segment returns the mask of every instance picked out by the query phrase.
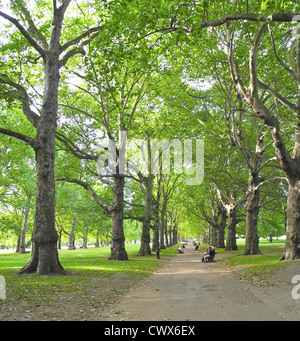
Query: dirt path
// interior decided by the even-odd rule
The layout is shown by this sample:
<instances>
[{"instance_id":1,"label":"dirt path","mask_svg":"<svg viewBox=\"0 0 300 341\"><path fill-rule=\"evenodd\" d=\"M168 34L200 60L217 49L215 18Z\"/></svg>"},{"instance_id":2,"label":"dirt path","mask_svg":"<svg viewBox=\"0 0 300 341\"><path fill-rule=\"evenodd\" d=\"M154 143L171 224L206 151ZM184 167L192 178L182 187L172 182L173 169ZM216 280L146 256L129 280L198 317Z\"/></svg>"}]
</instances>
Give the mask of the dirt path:
<instances>
[{"instance_id":1,"label":"dirt path","mask_svg":"<svg viewBox=\"0 0 300 341\"><path fill-rule=\"evenodd\" d=\"M129 293L121 298L102 314L104 321L190 321L214 320L218 321L231 320L284 320L300 320L300 300L294 300L291 295L292 286L290 277L283 287L276 285L264 288L255 287L233 277L224 267L219 264L217 255L214 263L202 263L199 252L194 251L193 247L188 245L183 255L177 255L160 270L144 280L139 286L131 289Z\"/></svg>"}]
</instances>

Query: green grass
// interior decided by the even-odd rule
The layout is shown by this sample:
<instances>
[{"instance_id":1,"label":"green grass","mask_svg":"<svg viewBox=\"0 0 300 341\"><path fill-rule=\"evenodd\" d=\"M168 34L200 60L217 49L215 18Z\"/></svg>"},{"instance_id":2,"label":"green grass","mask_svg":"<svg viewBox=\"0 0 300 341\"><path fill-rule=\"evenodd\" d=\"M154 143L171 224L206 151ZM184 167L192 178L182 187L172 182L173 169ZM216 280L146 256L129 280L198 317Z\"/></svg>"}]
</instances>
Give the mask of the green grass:
<instances>
[{"instance_id":1,"label":"green grass","mask_svg":"<svg viewBox=\"0 0 300 341\"><path fill-rule=\"evenodd\" d=\"M64 268L68 272L68 276L52 276L18 275L17 271L25 265L29 258L29 254L22 255L14 253L6 253L0 254L0 275L4 276L6 281L6 300L0 300L0 312L2 305L12 306L21 302L25 302L34 306L56 304L55 297L62 297L65 293L79 297L88 297L95 292L103 292L103 301L108 302L116 295L123 293L123 280L131 285L160 268L164 262L177 253L177 246L161 251L161 259L156 259L154 251L151 257L136 257L140 244L128 244L126 248L130 261L108 261L107 258L110 253L109 247L70 250L59 250L59 258ZM244 256L244 240L237 240L239 250L235 251L216 250L218 254L217 261L226 266L237 277L259 284L267 283L267 279L277 271L296 262L279 262L280 258L284 249L284 240L274 240L272 244L267 241L260 241L260 249L263 255ZM119 288L110 288L111 281L118 281ZM201 253L208 247L201 242Z\"/></svg>"},{"instance_id":2,"label":"green grass","mask_svg":"<svg viewBox=\"0 0 300 341\"><path fill-rule=\"evenodd\" d=\"M108 274L111 272L122 272L124 271L133 273L140 272L146 274L153 271L154 268L160 264L161 260L157 260L154 254L149 257L137 257L136 255L140 246L139 244L130 244L125 247L129 257L129 261L107 261L107 258L110 253L110 248L108 247L69 250L59 250L59 258L65 270L75 271L79 274L93 274L98 273ZM29 254L4 253L0 255L0 272L2 275L16 271L23 267L27 262L30 256ZM162 257L171 256L176 254L176 246L173 247L166 250L162 250L161 253Z\"/></svg>"},{"instance_id":3,"label":"green grass","mask_svg":"<svg viewBox=\"0 0 300 341\"><path fill-rule=\"evenodd\" d=\"M237 240L238 251L226 251L223 249L217 249L218 254L221 255L220 263L224 264L235 276L259 285L266 285L270 277L278 271L287 266L295 264L294 262L280 262L280 259L283 253L285 245L285 240L275 240L271 243L266 240L260 240L259 247L263 255L252 255L244 256L245 242L244 238Z\"/></svg>"},{"instance_id":4,"label":"green grass","mask_svg":"<svg viewBox=\"0 0 300 341\"><path fill-rule=\"evenodd\" d=\"M107 258L111 252L109 247L69 250L59 250L59 258L64 268L68 274L67 276L46 276L26 275L20 275L17 273L28 261L30 254L26 254L6 253L0 254L0 275L4 276L6 283L6 291L7 301L0 300L0 311L1 305L8 301L12 304L19 301L37 304L48 304L52 302L53 297L65 292L83 296L87 294L96 279L99 287L99 278L108 278L110 275L113 280L115 274L124 274L127 279L138 280L150 274L162 266L163 262L177 253L175 246L166 250L161 250L161 259L157 260L154 253L148 257L136 257L140 244L129 244L125 246L129 257L129 261L108 261Z\"/></svg>"}]
</instances>

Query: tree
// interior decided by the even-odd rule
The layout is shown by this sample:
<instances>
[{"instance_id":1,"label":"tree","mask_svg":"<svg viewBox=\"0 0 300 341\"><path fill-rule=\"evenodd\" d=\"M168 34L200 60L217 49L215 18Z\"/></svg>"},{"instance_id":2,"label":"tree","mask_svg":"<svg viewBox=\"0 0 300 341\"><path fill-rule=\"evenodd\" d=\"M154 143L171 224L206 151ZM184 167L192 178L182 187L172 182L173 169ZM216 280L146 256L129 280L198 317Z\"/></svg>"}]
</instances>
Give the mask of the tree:
<instances>
[{"instance_id":1,"label":"tree","mask_svg":"<svg viewBox=\"0 0 300 341\"><path fill-rule=\"evenodd\" d=\"M199 122L210 132L219 137L228 144L237 149L241 157L248 172L248 182L245 191L246 201L245 205L246 215L246 231L245 254L259 254L259 240L257 226L259 217L260 197L261 188L269 183L284 179L279 172L272 174L264 169L272 162L275 166L276 157L272 155L270 137L264 125L255 117L249 117L249 114L245 108L239 95L235 96L234 86L231 82L227 83L227 79L218 72L218 66L216 64L214 74L216 74L215 81L212 88L197 96L191 95L201 100L206 112L197 114ZM216 107L220 108L215 114ZM212 107L209 103L213 103ZM221 123L216 124L217 121Z\"/></svg>"},{"instance_id":2,"label":"tree","mask_svg":"<svg viewBox=\"0 0 300 341\"><path fill-rule=\"evenodd\" d=\"M225 141L228 151L218 150L228 158L221 164L215 163L208 174L213 194L206 193L203 201L195 194L193 205L201 207L196 212L211 223L214 239L218 230L221 240L226 207L229 224L227 239L234 248L235 228L242 201L246 198L246 254L259 253L258 243L259 209L263 206L265 210L271 206L264 205L266 197L275 195L265 186L278 175L277 170L269 171L274 161L268 138L272 137L280 165L288 180L287 227L287 241L284 259L300 258L299 192L300 134L300 46L295 29L290 32L290 24L300 7L293 1L222 1L218 3L204 0L155 1L150 7L148 1L111 2L57 1L36 1L36 9L24 0L14 0L0 11L4 38L1 43L0 97L3 113L0 118L0 133L7 139L16 138L30 146L35 153L37 178L36 208L31 259L21 272L52 273L65 273L58 259L56 245L58 237L55 227L55 159L66 151L78 159L78 170L71 174L56 173L59 179L75 183L87 190L96 202L112 220L112 246L110 259L127 259L123 221L124 217L124 196L128 194L131 205L134 198L138 198L138 205L145 205L138 216L143 223L141 254L148 254L151 223L154 230L154 249L158 248L158 226L163 232L160 239L163 248L163 237L172 225L177 230L176 222L182 223L182 216L188 216L185 210L178 218L171 200L178 194L169 192L171 185L165 186L172 177L137 176L123 171L128 164L124 154L125 139L144 138L142 122L146 117L154 137L161 137L169 140L187 138L194 140L204 137L213 141L215 135ZM74 214L68 221L84 228L97 225L96 218L92 221ZM235 169L232 162L238 150L244 162ZM248 183L239 177L238 170L248 173ZM195 90L193 83L200 79L203 87ZM144 186L141 192L130 181L136 181ZM284 185L280 184L275 190L284 195ZM95 173L96 161L103 169ZM207 151L212 155L214 146L210 146ZM264 212L264 219L269 220L269 215ZM23 116L22 123L19 118L20 111ZM293 144L294 154L289 151ZM222 182L222 173L227 180Z\"/></svg>"},{"instance_id":3,"label":"tree","mask_svg":"<svg viewBox=\"0 0 300 341\"><path fill-rule=\"evenodd\" d=\"M130 147L133 152L133 156L138 149L140 151L139 156L140 157L144 156L146 160L145 174L141 166L141 160L137 160L134 162L133 158L129 156L131 165L135 168L137 174L131 184L130 190L133 194L131 196L131 201L129 204L131 208L127 212L128 219L134 219L142 222L141 245L137 256L146 256L151 255L150 242L150 234L152 217L153 197L153 185L155 176L151 173L151 150L150 135L147 131L145 126L145 136L146 140L137 139L131 143ZM143 200L137 201L137 194L138 192L137 185L143 195ZM138 208L138 213L136 212Z\"/></svg>"},{"instance_id":4,"label":"tree","mask_svg":"<svg viewBox=\"0 0 300 341\"><path fill-rule=\"evenodd\" d=\"M55 227L55 184L54 173L55 151L55 142L58 108L58 91L60 80L60 71L72 56L84 53L83 48L94 37L96 33L102 30L104 26L98 26L81 31L76 37L71 36L71 40L63 42L69 33L63 25L66 12L72 0L58 1L54 0L52 5L51 22L50 28L47 20L43 20L40 30L34 22L34 18L23 0L11 1L11 9L20 20L13 17L3 11L0 11L1 18L12 24L25 40L25 45L28 51L28 61L36 52L35 61L39 62L38 72L43 81L43 93L41 107L38 114L33 108L34 100L22 81L23 75L20 71L19 78L14 77L13 73L8 70L0 76L2 98L10 99L15 98L21 102L23 114L35 129L35 137L4 128L0 128L0 133L20 139L34 149L36 160L37 185L36 196L36 205L34 229L32 237L32 250L29 262L21 269L19 273L35 273L39 275L54 273L59 274L66 274L58 258L57 245L58 236ZM44 14L49 13L50 6L42 1L35 12L36 20L39 15L39 9ZM5 59L0 62L5 66ZM16 46L13 51L18 52Z\"/></svg>"},{"instance_id":5,"label":"tree","mask_svg":"<svg viewBox=\"0 0 300 341\"><path fill-rule=\"evenodd\" d=\"M287 62L282 60L278 54L271 34L272 45L271 49L277 70L285 70L289 79L288 85L292 81L295 95L291 98L297 102L297 104L289 100L277 90L260 79L257 64L257 55L260 49L267 55L267 49L260 44L267 28L275 23L283 23L292 22L300 7L292 1L284 3L277 2L273 5L267 5L267 1L262 3L254 0L249 7L247 1L247 8L243 2L233 3L222 1L222 15L220 19L216 5L207 3L206 13L215 20L203 20L203 17L198 19L193 15L184 15L183 11L171 22L171 26L164 28L166 32L182 31L187 34L193 34L197 41L197 33L208 27L218 27L226 24L229 31L228 38L228 64L237 93L250 106L257 117L269 128L274 142L276 153L282 169L287 177L289 185L287 209L287 231L286 248L282 259L295 259L300 257L300 250L299 199L300 195L299 188L299 157L300 153L299 132L299 94L300 46L299 39L288 49ZM264 102L260 96L260 89L269 93L277 101L276 109L280 108L283 113L287 107L290 112L294 114L289 121L294 123L294 151L291 157L281 132L282 124L272 109L270 101ZM247 52L243 49L234 49L234 45L247 44L250 36L251 42ZM247 35L241 27L246 20L252 23L246 28L254 34ZM287 27L282 24L285 30L278 29L280 40L287 31ZM249 51L248 68L241 63ZM234 32L239 24L238 37L234 39ZM244 77L240 67L250 78L249 85L247 86L248 77ZM237 54L239 58L237 62Z\"/></svg>"},{"instance_id":6,"label":"tree","mask_svg":"<svg viewBox=\"0 0 300 341\"><path fill-rule=\"evenodd\" d=\"M261 119L271 132L275 147L276 152L282 169L287 177L289 186L287 204L287 227L286 248L281 260L297 259L300 258L300 233L299 214L300 208L299 204L300 200L300 193L299 189L300 177L300 173L298 172L300 159L300 144L298 143L300 134L299 129L298 106L287 100L278 92L268 85L259 80L259 75L257 69L257 55L260 42L267 27L267 23L261 23L257 29L251 44L249 58L249 66L250 82L249 87L246 86L233 53L233 32L229 32L229 44L228 55L232 77L237 91L240 95L254 111L257 117ZM259 95L259 88L261 88L269 93L284 106L288 107L289 110L296 115L294 138L295 143L292 156L291 156L281 133L281 126L280 122L272 110L267 104L263 102ZM295 65L300 65L300 44L296 41L295 54ZM299 89L300 81L300 77L297 72L297 67L295 73L291 70L293 81L295 81Z\"/></svg>"},{"instance_id":7,"label":"tree","mask_svg":"<svg viewBox=\"0 0 300 341\"><path fill-rule=\"evenodd\" d=\"M33 155L32 151L27 148L21 141L16 140L12 146L9 138L4 140L0 149L2 175L1 173L0 180L1 205L6 211L22 216L23 223L19 225L16 231L18 238L16 252L25 253L27 227L31 225L30 212L34 207L33 203L35 195L35 175Z\"/></svg>"},{"instance_id":8,"label":"tree","mask_svg":"<svg viewBox=\"0 0 300 341\"><path fill-rule=\"evenodd\" d=\"M124 215L124 197L125 179L131 177L127 170L127 162L125 155L127 138L138 136L133 128L136 116L143 115L143 110L139 110L141 104L146 96L150 96L158 81L156 74L158 65L157 48L152 41L137 45L126 41L121 33L113 30L107 40L99 39L90 44L90 54L83 60L82 69L87 73L83 74L74 69L74 73L82 84L75 85L77 91L69 103L65 103L65 107L69 109L73 115L85 115L85 123L93 119L93 124L89 124L89 133L82 134L82 125L84 120L80 119L75 130L69 122L65 123L58 138L61 143L66 146L66 150L82 160L96 164L98 176L101 182L110 187L113 193L113 198L111 204L98 196L96 200L99 205L105 209L112 219L112 244L109 259L114 260L127 260L128 258L125 248L123 221ZM96 198L95 193L87 181L67 178L60 178L64 180L76 183L86 188ZM78 146L84 144L83 148ZM77 136L74 131L78 132Z\"/></svg>"}]
</instances>

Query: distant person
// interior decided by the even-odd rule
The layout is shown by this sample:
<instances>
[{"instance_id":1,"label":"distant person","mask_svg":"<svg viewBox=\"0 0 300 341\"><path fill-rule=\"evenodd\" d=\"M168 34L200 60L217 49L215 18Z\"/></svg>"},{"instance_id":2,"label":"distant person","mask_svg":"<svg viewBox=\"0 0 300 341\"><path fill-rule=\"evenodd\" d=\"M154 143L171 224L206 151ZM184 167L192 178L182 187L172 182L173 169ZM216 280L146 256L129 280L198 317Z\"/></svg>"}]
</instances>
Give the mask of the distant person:
<instances>
[{"instance_id":1,"label":"distant person","mask_svg":"<svg viewBox=\"0 0 300 341\"><path fill-rule=\"evenodd\" d=\"M199 249L199 245L197 244L196 243L195 250L197 251Z\"/></svg>"},{"instance_id":2,"label":"distant person","mask_svg":"<svg viewBox=\"0 0 300 341\"><path fill-rule=\"evenodd\" d=\"M185 253L184 252L180 246L177 248L177 251L181 254Z\"/></svg>"}]
</instances>

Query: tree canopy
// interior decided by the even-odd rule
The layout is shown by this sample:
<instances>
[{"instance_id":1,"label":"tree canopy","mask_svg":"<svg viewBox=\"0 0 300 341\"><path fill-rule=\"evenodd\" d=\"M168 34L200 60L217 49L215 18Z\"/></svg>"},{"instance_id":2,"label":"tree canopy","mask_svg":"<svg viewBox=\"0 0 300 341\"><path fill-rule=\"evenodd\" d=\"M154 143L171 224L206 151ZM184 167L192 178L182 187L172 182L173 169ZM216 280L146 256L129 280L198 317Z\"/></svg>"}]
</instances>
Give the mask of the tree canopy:
<instances>
[{"instance_id":1,"label":"tree canopy","mask_svg":"<svg viewBox=\"0 0 300 341\"><path fill-rule=\"evenodd\" d=\"M286 246L282 259L300 259L300 43L298 27L300 8L296 1L212 1L206 0L126 1L16 0L0 2L0 21L2 36L0 43L1 68L0 81L0 148L2 173L0 177L0 245L19 244L18 251L25 252L25 246L30 240L31 258L20 272L41 274L65 273L56 249L64 243L70 248L76 245L111 243L111 260L128 260L124 241L141 241L140 256L149 255L151 251L166 247L186 238L204 238L210 243L231 250L236 249L236 235L246 238L245 255L260 253L259 238L286 235Z\"/></svg>"}]
</instances>

